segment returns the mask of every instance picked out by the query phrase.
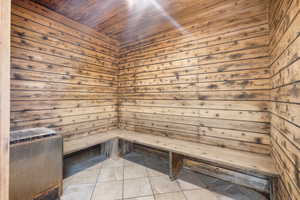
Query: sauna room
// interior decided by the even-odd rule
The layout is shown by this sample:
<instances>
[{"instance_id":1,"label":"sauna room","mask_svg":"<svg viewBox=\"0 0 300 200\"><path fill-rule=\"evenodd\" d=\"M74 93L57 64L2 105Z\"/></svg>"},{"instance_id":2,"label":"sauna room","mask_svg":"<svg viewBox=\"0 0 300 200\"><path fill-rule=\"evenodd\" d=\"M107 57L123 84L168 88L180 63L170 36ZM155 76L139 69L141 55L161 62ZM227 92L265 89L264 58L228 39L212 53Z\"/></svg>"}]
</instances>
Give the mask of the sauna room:
<instances>
[{"instance_id":1,"label":"sauna room","mask_svg":"<svg viewBox=\"0 0 300 200\"><path fill-rule=\"evenodd\" d=\"M0 200L253 200L300 200L300 0L0 0Z\"/></svg>"}]
</instances>

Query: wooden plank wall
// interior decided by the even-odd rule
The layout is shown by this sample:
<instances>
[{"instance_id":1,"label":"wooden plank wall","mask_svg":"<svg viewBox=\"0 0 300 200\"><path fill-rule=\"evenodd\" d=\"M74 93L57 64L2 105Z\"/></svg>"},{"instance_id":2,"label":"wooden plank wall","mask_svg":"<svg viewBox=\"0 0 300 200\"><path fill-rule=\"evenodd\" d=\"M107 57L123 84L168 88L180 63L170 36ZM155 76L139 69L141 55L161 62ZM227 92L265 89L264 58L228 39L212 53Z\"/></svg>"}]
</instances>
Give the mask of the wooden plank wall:
<instances>
[{"instance_id":1,"label":"wooden plank wall","mask_svg":"<svg viewBox=\"0 0 300 200\"><path fill-rule=\"evenodd\" d=\"M12 81L11 88L11 125L13 130L35 127L47 127L55 130L66 138L102 132L117 126L117 75L118 71L117 62L119 47L117 42L85 26L81 25L45 8L26 0L14 0L12 8L12 54L11 77Z\"/></svg>"},{"instance_id":2,"label":"wooden plank wall","mask_svg":"<svg viewBox=\"0 0 300 200\"><path fill-rule=\"evenodd\" d=\"M271 66L272 78L271 107L272 116L271 119L271 132L272 154L276 161L281 177L278 192L278 199L285 200L296 200L300 199L300 118L300 28L300 0L272 0L270 5L270 33L271 37L270 44Z\"/></svg>"},{"instance_id":3,"label":"wooden plank wall","mask_svg":"<svg viewBox=\"0 0 300 200\"><path fill-rule=\"evenodd\" d=\"M9 124L10 108L10 35L11 1L9 0L0 0L0 25L1 29L0 34L0 200L9 200L9 138L9 130L10 122Z\"/></svg>"},{"instance_id":4,"label":"wooden plank wall","mask_svg":"<svg viewBox=\"0 0 300 200\"><path fill-rule=\"evenodd\" d=\"M176 138L245 151L263 154L270 154L270 116L268 110L268 105L270 97L270 81L268 45L269 37L269 30L267 9L269 1L265 0L236 0L232 1L224 1L222 6L206 10L198 20L191 25L185 25L181 30L171 31L153 36L146 39L121 46L119 82L120 102L120 128L146 133L163 135Z\"/></svg>"}]
</instances>

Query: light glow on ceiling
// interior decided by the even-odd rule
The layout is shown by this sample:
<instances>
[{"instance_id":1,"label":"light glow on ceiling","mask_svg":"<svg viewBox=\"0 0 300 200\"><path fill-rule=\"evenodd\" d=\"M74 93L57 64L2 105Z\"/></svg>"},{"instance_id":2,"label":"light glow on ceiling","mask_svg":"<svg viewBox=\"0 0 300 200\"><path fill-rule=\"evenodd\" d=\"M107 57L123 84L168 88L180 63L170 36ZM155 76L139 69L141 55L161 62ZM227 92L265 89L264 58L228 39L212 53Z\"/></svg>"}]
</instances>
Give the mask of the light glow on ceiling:
<instances>
[{"instance_id":1,"label":"light glow on ceiling","mask_svg":"<svg viewBox=\"0 0 300 200\"><path fill-rule=\"evenodd\" d=\"M157 0L126 0L130 12L133 12L133 9L138 10L141 12L138 18L143 18L143 15L147 9L154 8L158 10L162 15L162 16L170 22L176 29L180 30L182 34L186 34L187 32L173 17L169 15L167 11L163 8ZM138 22L138 20L134 22L129 22L127 23L134 24L138 23Z\"/></svg>"},{"instance_id":2,"label":"light glow on ceiling","mask_svg":"<svg viewBox=\"0 0 300 200\"><path fill-rule=\"evenodd\" d=\"M181 32L186 33L186 31L174 18L170 16L166 10L156 1L158 0L149 0L154 7L159 10L166 19L175 27L181 31Z\"/></svg>"},{"instance_id":3,"label":"light glow on ceiling","mask_svg":"<svg viewBox=\"0 0 300 200\"><path fill-rule=\"evenodd\" d=\"M132 9L134 5L134 0L127 0L127 4L130 10L131 9Z\"/></svg>"}]
</instances>

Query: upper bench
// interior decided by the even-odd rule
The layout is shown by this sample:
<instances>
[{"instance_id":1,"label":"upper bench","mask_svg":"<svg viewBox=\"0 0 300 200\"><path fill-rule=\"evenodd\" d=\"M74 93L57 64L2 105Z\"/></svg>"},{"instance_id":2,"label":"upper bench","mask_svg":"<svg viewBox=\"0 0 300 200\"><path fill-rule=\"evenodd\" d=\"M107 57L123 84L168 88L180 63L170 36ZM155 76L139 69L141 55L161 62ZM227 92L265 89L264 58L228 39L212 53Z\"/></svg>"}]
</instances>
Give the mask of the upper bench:
<instances>
[{"instance_id":1,"label":"upper bench","mask_svg":"<svg viewBox=\"0 0 300 200\"><path fill-rule=\"evenodd\" d=\"M255 173L270 177L277 177L278 173L275 168L275 165L271 156L230 149L197 143L168 138L166 137L139 133L137 132L115 129L101 134L88 136L64 142L64 155L68 154L96 145L117 138L127 141L175 153L207 162L213 164L248 173Z\"/></svg>"}]
</instances>

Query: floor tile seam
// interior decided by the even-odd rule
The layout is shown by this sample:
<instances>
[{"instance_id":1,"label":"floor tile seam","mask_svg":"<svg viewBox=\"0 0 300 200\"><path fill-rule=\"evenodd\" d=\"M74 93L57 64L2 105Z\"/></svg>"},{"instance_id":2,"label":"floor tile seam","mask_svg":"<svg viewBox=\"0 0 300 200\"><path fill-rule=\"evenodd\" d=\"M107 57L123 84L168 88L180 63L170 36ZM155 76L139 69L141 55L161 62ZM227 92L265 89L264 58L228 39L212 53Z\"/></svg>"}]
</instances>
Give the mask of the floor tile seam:
<instances>
[{"instance_id":1,"label":"floor tile seam","mask_svg":"<svg viewBox=\"0 0 300 200\"><path fill-rule=\"evenodd\" d=\"M122 168L124 166L106 166L101 168L104 168L102 169L113 168Z\"/></svg>"},{"instance_id":2,"label":"floor tile seam","mask_svg":"<svg viewBox=\"0 0 300 200\"><path fill-rule=\"evenodd\" d=\"M140 196L137 196L124 199L126 198L123 199L127 200L130 200L142 197L154 197L154 195L144 195ZM119 198L118 200L120 200Z\"/></svg>"},{"instance_id":3,"label":"floor tile seam","mask_svg":"<svg viewBox=\"0 0 300 200\"><path fill-rule=\"evenodd\" d=\"M167 192L155 194L156 195L168 194L179 193L183 193L183 191L176 191L178 192L174 191L176 192Z\"/></svg>"},{"instance_id":4,"label":"floor tile seam","mask_svg":"<svg viewBox=\"0 0 300 200\"><path fill-rule=\"evenodd\" d=\"M183 190L179 182L178 183L178 179L175 180L175 181L180 191L183 195L185 200L187 200L187 198L183 191Z\"/></svg>"},{"instance_id":5,"label":"floor tile seam","mask_svg":"<svg viewBox=\"0 0 300 200\"><path fill-rule=\"evenodd\" d=\"M156 200L156 195L158 195L154 193L153 186L151 182L151 178L162 177L166 177L164 175L150 176L150 173L147 169L151 169L150 168L146 168L147 178L149 179L149 181L153 195L154 200Z\"/></svg>"},{"instance_id":6,"label":"floor tile seam","mask_svg":"<svg viewBox=\"0 0 300 200\"><path fill-rule=\"evenodd\" d=\"M93 183L81 183L77 184L71 184L66 187L73 186L81 186L92 185L96 185Z\"/></svg>"},{"instance_id":7,"label":"floor tile seam","mask_svg":"<svg viewBox=\"0 0 300 200\"><path fill-rule=\"evenodd\" d=\"M150 182L150 178L159 177L166 177L164 176L153 176L147 177L149 176L142 176L144 177L132 178L124 179L124 181L130 180L134 180L146 178L149 179ZM109 182L108 180L107 182Z\"/></svg>"},{"instance_id":8,"label":"floor tile seam","mask_svg":"<svg viewBox=\"0 0 300 200\"><path fill-rule=\"evenodd\" d=\"M139 167L146 168L146 166L142 164L138 163L133 163L129 164L123 166L125 167Z\"/></svg>"},{"instance_id":9,"label":"floor tile seam","mask_svg":"<svg viewBox=\"0 0 300 200\"><path fill-rule=\"evenodd\" d=\"M151 178L152 177L157 177L164 176L168 176L168 174L160 175L150 176L150 173L148 169L155 170L147 167L146 170L147 177ZM156 170L154 171L159 171L157 170Z\"/></svg>"},{"instance_id":10,"label":"floor tile seam","mask_svg":"<svg viewBox=\"0 0 300 200\"><path fill-rule=\"evenodd\" d=\"M93 188L90 199L91 200L95 199L94 198L93 199L94 195L97 185L98 181L97 180L99 179L102 169L102 168L101 166L97 175L96 180L96 181Z\"/></svg>"},{"instance_id":11,"label":"floor tile seam","mask_svg":"<svg viewBox=\"0 0 300 200\"><path fill-rule=\"evenodd\" d=\"M160 177L165 177L169 175L154 175L152 176L148 175L147 177L151 178Z\"/></svg>"},{"instance_id":12,"label":"floor tile seam","mask_svg":"<svg viewBox=\"0 0 300 200\"><path fill-rule=\"evenodd\" d=\"M130 199L128 200L132 199L144 197L150 197L150 196L154 197L156 195L140 195L142 196L137 196L128 198L125 200Z\"/></svg>"},{"instance_id":13,"label":"floor tile seam","mask_svg":"<svg viewBox=\"0 0 300 200\"><path fill-rule=\"evenodd\" d=\"M182 190L183 192L187 191L187 192L191 191L195 191L203 189L207 190L214 193L218 193L217 192L209 190L208 188L203 188L201 187L197 189L186 189Z\"/></svg>"},{"instance_id":14,"label":"floor tile seam","mask_svg":"<svg viewBox=\"0 0 300 200\"><path fill-rule=\"evenodd\" d=\"M144 166L142 167L145 167L145 174L150 186L152 194L154 200L156 200L155 194L153 188L153 186L151 182L148 170L147 171L148 168ZM146 165L146 161L145 156L143 156L143 160L145 165Z\"/></svg>"},{"instance_id":15,"label":"floor tile seam","mask_svg":"<svg viewBox=\"0 0 300 200\"><path fill-rule=\"evenodd\" d=\"M123 159L123 165L122 166L123 170L122 179L122 200L124 200L124 194L125 182L124 184L125 180L125 163Z\"/></svg>"},{"instance_id":16,"label":"floor tile seam","mask_svg":"<svg viewBox=\"0 0 300 200\"><path fill-rule=\"evenodd\" d=\"M117 180L112 180L102 181L96 182L100 184L101 183L106 184L104 183L115 182L122 182L123 180L124 179L121 179Z\"/></svg>"},{"instance_id":17,"label":"floor tile seam","mask_svg":"<svg viewBox=\"0 0 300 200\"><path fill-rule=\"evenodd\" d=\"M147 177L147 178L149 182L152 193L154 200L156 200L155 194L154 191L153 186L151 182L150 177Z\"/></svg>"},{"instance_id":18,"label":"floor tile seam","mask_svg":"<svg viewBox=\"0 0 300 200\"><path fill-rule=\"evenodd\" d=\"M123 180L134 180L144 178L148 178L148 176L141 176L143 177L130 178L125 178L125 176Z\"/></svg>"},{"instance_id":19,"label":"floor tile seam","mask_svg":"<svg viewBox=\"0 0 300 200\"><path fill-rule=\"evenodd\" d=\"M143 173L144 176L132 178L126 178L125 175L125 168L124 170L124 175L123 179L125 180L129 180L143 178L148 177L148 173L147 172L145 168L145 173Z\"/></svg>"},{"instance_id":20,"label":"floor tile seam","mask_svg":"<svg viewBox=\"0 0 300 200\"><path fill-rule=\"evenodd\" d=\"M184 190L181 190L182 193L185 199L188 200L188 199L185 193L184 194ZM180 187L180 189L181 189L181 188Z\"/></svg>"}]
</instances>

